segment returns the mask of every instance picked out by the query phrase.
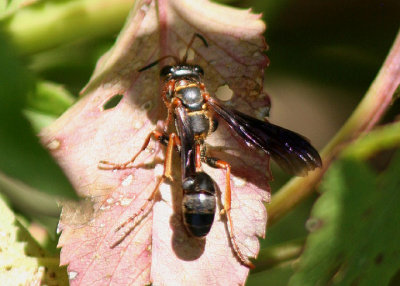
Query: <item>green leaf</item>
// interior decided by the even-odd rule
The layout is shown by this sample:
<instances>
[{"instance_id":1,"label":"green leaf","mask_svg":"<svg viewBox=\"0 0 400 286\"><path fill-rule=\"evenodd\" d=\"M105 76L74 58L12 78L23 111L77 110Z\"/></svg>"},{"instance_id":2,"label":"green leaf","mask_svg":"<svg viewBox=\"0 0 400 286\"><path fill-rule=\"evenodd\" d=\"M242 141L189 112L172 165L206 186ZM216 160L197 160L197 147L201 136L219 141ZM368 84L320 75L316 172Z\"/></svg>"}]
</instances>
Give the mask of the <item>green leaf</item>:
<instances>
[{"instance_id":1,"label":"green leaf","mask_svg":"<svg viewBox=\"0 0 400 286\"><path fill-rule=\"evenodd\" d=\"M378 175L371 170L366 164L350 159L343 159L334 164L327 174L322 186L323 194L314 206L308 225L312 232L308 237L304 253L301 257L298 270L291 279L289 285L387 285L400 267L400 227L400 177L398 173L400 166L400 152L398 152L384 174Z\"/></svg>"},{"instance_id":2,"label":"green leaf","mask_svg":"<svg viewBox=\"0 0 400 286\"><path fill-rule=\"evenodd\" d=\"M32 126L37 135L44 127L48 126L53 122L65 111L72 105L75 100L71 93L68 92L62 85L46 81L38 81L36 84L33 92L28 93L26 105L23 113Z\"/></svg>"},{"instance_id":3,"label":"green leaf","mask_svg":"<svg viewBox=\"0 0 400 286\"><path fill-rule=\"evenodd\" d=\"M61 170L46 150L42 147L28 122L22 114L22 110L25 104L27 94L33 91L35 85L34 81L27 71L20 65L4 38L0 34L0 60L2 67L0 71L0 165L0 171L7 176L23 183L35 189L57 196L72 198L76 197L72 187Z\"/></svg>"},{"instance_id":4,"label":"green leaf","mask_svg":"<svg viewBox=\"0 0 400 286\"><path fill-rule=\"evenodd\" d=\"M395 148L400 146L400 122L396 122L394 123L385 125L377 128L369 132L363 136L359 138L352 144L347 147L341 155L348 158L361 159L366 159L377 153L381 151L390 149Z\"/></svg>"},{"instance_id":5,"label":"green leaf","mask_svg":"<svg viewBox=\"0 0 400 286\"><path fill-rule=\"evenodd\" d=\"M51 115L43 114L39 112L28 110L24 110L23 113L30 123L35 133L38 134L43 128L48 126L52 123L58 118L56 117Z\"/></svg>"},{"instance_id":6,"label":"green leaf","mask_svg":"<svg viewBox=\"0 0 400 286\"><path fill-rule=\"evenodd\" d=\"M45 81L37 82L33 92L29 93L27 99L27 109L50 115L59 116L72 105L74 101L74 97L61 85L50 82Z\"/></svg>"},{"instance_id":7,"label":"green leaf","mask_svg":"<svg viewBox=\"0 0 400 286\"><path fill-rule=\"evenodd\" d=\"M296 258L300 255L304 243L304 239L298 239L290 241L281 243L277 245L262 249L261 250L257 259L256 264L256 268L252 270L252 274L254 274L266 270L270 269L277 265L287 261L292 260Z\"/></svg>"},{"instance_id":8,"label":"green leaf","mask_svg":"<svg viewBox=\"0 0 400 286\"><path fill-rule=\"evenodd\" d=\"M5 1L0 1L0 19L4 17L6 17L11 14L18 10L19 8L36 1L24 0L3 0Z\"/></svg>"},{"instance_id":9,"label":"green leaf","mask_svg":"<svg viewBox=\"0 0 400 286\"><path fill-rule=\"evenodd\" d=\"M5 175L0 171L0 193L2 193L12 202L14 207L19 210L26 214L35 215L49 216L54 218L59 217L60 211L55 197L42 192L40 192L19 181L9 177ZM33 199L26 199L28 198L35 198Z\"/></svg>"},{"instance_id":10,"label":"green leaf","mask_svg":"<svg viewBox=\"0 0 400 286\"><path fill-rule=\"evenodd\" d=\"M18 53L24 55L37 53L67 43L81 39L85 39L99 37L112 34L118 31L121 27L134 1L118 0L111 1L105 0L55 1L27 1L20 9L10 8L2 20L0 13L0 23L6 33L10 35L12 41Z\"/></svg>"},{"instance_id":11,"label":"green leaf","mask_svg":"<svg viewBox=\"0 0 400 286\"><path fill-rule=\"evenodd\" d=\"M293 261L289 261L278 265L270 269L260 272L255 273L250 275L247 281L246 286L258 286L263 285L282 286L286 286L288 282L289 278L293 273L293 266L292 268Z\"/></svg>"}]
</instances>

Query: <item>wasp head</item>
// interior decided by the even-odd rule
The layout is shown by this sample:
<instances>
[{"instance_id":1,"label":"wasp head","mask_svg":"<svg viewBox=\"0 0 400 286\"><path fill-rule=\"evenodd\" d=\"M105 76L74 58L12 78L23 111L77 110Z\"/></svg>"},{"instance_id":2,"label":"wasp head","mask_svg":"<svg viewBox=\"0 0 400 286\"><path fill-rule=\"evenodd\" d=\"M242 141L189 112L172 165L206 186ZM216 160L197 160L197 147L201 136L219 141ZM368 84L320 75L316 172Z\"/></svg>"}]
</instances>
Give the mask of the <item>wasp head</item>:
<instances>
[{"instance_id":1,"label":"wasp head","mask_svg":"<svg viewBox=\"0 0 400 286\"><path fill-rule=\"evenodd\" d=\"M198 65L180 64L182 65L169 66L171 65L164 66L160 71L160 77L164 80L174 79L189 78L196 78L200 79L203 75L204 77L204 72L202 68Z\"/></svg>"}]
</instances>

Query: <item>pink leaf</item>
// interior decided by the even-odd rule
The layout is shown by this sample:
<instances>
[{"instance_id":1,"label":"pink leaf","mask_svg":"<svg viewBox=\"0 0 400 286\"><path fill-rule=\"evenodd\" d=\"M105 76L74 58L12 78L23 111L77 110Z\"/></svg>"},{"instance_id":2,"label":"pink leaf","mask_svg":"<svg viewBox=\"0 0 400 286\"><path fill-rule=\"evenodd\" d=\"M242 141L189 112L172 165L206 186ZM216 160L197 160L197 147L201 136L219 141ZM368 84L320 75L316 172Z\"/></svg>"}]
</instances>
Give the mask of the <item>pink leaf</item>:
<instances>
[{"instance_id":1,"label":"pink leaf","mask_svg":"<svg viewBox=\"0 0 400 286\"><path fill-rule=\"evenodd\" d=\"M99 161L104 160L119 163L127 161L140 149L146 136L154 129L161 130L167 111L160 98L159 65L139 73L138 69L165 55L181 56L193 34L198 33L205 37L209 44L208 49L199 41L193 43L194 57L189 57L189 61L201 65L205 72L205 85L212 96L225 84L234 92L233 98L225 103L251 114L263 114L269 98L262 93L263 69L268 62L263 52L267 48L262 36L265 26L258 15L205 1L136 1L132 12L114 47L100 59L91 80L84 91L84 97L42 134L42 138L69 177L79 194L88 199L77 204L65 204L59 226L60 232L61 264L68 264L71 285L144 285L150 283L157 285L244 285L249 269L240 262L232 248L225 216L217 212L213 227L205 240L199 240L188 236L182 224L180 203L182 199L179 154L173 156L173 182L166 181L161 185L153 205L148 199L163 171L164 147L153 141L139 157L131 169L110 171L98 169ZM232 167L232 216L236 240L242 253L247 257L256 257L259 250L258 236L263 237L265 233L266 211L263 203L270 199L267 174L269 159L250 148L232 134L224 123L220 122L218 130L207 138L208 153L230 163ZM219 187L223 204L226 172L203 165L204 169L215 181ZM122 99L114 108L104 109L104 104L116 95L123 95Z\"/></svg>"}]
</instances>

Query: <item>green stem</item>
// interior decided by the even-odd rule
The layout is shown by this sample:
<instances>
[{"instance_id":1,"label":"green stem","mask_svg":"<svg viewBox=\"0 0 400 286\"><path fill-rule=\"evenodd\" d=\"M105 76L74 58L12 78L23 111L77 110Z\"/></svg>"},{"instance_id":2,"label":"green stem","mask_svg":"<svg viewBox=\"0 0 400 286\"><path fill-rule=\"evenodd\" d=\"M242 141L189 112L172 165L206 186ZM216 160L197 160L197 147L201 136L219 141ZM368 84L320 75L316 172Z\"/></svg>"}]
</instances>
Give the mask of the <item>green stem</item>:
<instances>
[{"instance_id":1,"label":"green stem","mask_svg":"<svg viewBox=\"0 0 400 286\"><path fill-rule=\"evenodd\" d=\"M313 192L314 187L318 184L321 178L331 163L343 148L362 133L368 131L376 124L386 111L392 101L393 95L400 83L400 31L399 31L392 47L383 65L374 81L354 112L344 125L335 136L328 144L321 153L323 161L323 168L316 170L305 177L297 177L292 179L279 190L272 198L271 204L267 205L268 211L268 221L270 225L277 221Z\"/></svg>"},{"instance_id":2,"label":"green stem","mask_svg":"<svg viewBox=\"0 0 400 286\"><path fill-rule=\"evenodd\" d=\"M266 270L289 260L296 258L301 254L305 240L306 239L300 239L287 242L274 246L263 249L262 248L260 252L256 262L256 268L251 272L254 273Z\"/></svg>"},{"instance_id":3,"label":"green stem","mask_svg":"<svg viewBox=\"0 0 400 286\"><path fill-rule=\"evenodd\" d=\"M25 55L31 54L79 39L87 39L116 33L120 30L131 7L134 1L130 0L83 0L81 1L40 1L31 5L23 7L12 14L1 20L3 23L3 30L7 33L20 54Z\"/></svg>"},{"instance_id":4,"label":"green stem","mask_svg":"<svg viewBox=\"0 0 400 286\"><path fill-rule=\"evenodd\" d=\"M59 267L60 263L60 261L59 257L39 257L38 260L41 266L42 265L55 267Z\"/></svg>"}]
</instances>

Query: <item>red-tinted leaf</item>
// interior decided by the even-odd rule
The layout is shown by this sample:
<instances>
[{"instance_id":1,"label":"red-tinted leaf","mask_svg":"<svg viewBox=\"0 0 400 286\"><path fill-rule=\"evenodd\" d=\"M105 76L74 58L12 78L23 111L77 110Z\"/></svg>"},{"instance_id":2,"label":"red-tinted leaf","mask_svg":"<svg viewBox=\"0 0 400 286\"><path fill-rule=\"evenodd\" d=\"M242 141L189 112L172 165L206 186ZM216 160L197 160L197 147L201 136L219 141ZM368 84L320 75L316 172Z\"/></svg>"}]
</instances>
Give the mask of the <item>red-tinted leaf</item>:
<instances>
[{"instance_id":1,"label":"red-tinted leaf","mask_svg":"<svg viewBox=\"0 0 400 286\"><path fill-rule=\"evenodd\" d=\"M71 285L143 285L151 282L155 285L233 285L244 284L249 270L239 262L231 246L225 216L217 213L211 232L204 241L188 237L181 222L181 198L179 156L174 154L173 182L167 181L161 185L154 206L145 204L163 170L164 148L153 142L137 159L132 169L111 171L98 169L99 161L125 162L138 152L146 136L153 130L162 126L166 113L159 94L158 65L139 74L138 69L164 55L180 55L195 32L204 36L210 45L207 49L199 40L192 45L196 56L188 61L201 65L206 73L205 83L209 92L213 95L219 87L227 84L236 93L228 104L254 114L254 108L262 114L269 99L259 92L262 88L263 69L268 62L263 53L266 47L261 35L265 27L257 15L204 1L160 1L156 3L151 1L137 1L129 19L115 46L101 58L90 82L84 91L85 96L41 135L66 172L80 195L89 199L77 205L68 204L64 207L59 227L62 232L59 244L62 248L61 263L68 264ZM267 177L268 159L233 137L225 124L221 121L218 130L207 139L208 153L232 164L232 215L236 240L243 254L255 258L259 249L258 236L265 236L266 212L262 202L269 200ZM225 188L225 172L203 166L220 188L223 203ZM114 107L102 108L116 95L123 95L122 100ZM135 220L129 221L144 205L148 208Z\"/></svg>"}]
</instances>

